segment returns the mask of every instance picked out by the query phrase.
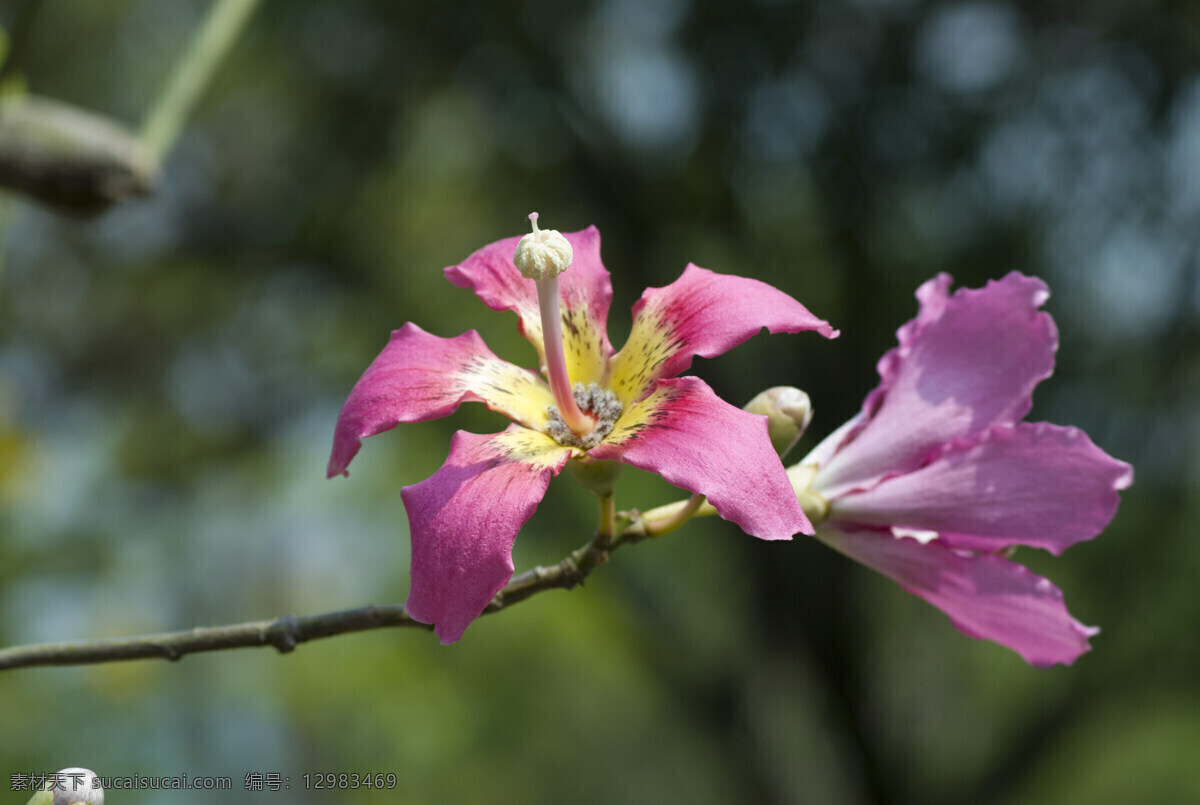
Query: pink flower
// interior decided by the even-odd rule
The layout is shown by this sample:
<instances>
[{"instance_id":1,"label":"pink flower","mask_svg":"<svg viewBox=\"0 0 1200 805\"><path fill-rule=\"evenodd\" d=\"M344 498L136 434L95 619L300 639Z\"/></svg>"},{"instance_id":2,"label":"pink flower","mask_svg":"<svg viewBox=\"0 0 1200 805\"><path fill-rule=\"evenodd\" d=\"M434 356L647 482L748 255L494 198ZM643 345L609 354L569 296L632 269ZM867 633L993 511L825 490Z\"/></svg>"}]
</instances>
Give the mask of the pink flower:
<instances>
[{"instance_id":1,"label":"pink flower","mask_svg":"<svg viewBox=\"0 0 1200 805\"><path fill-rule=\"evenodd\" d=\"M674 485L706 496L719 513L753 536L774 540L812 531L768 438L765 417L752 415L722 401L697 377L679 377L695 355L713 358L766 328L772 332L815 330L830 338L837 333L790 297L759 281L716 273L690 265L671 286L646 290L633 309L633 328L623 350L614 353L605 330L612 293L609 276L601 262L599 233L594 227L564 236L536 229L533 246L553 241L534 261L574 260L561 278L527 279L514 263L515 237L486 246L444 273L451 284L472 289L490 309L516 311L521 333L532 343L550 380L494 356L474 330L447 340L409 323L398 329L352 390L337 423L328 475L344 474L362 439L398 425L447 416L465 401L477 401L515 421L501 433L480 435L459 431L453 436L447 462L429 479L402 490L412 537L411 589L407 604L412 617L434 625L442 642L455 642L513 575L511 550L517 532L533 514L551 479L569 462L613 461L655 472ZM542 328L557 330L561 320L562 337L552 332L547 350Z\"/></svg>"},{"instance_id":2,"label":"pink flower","mask_svg":"<svg viewBox=\"0 0 1200 805\"><path fill-rule=\"evenodd\" d=\"M899 344L878 362L881 384L869 394L859 414L826 439L801 464L789 470L809 513L827 514L818 524L817 537L842 553L896 580L903 588L945 611L958 631L1010 647L1032 665L1069 664L1089 649L1088 638L1098 631L1071 618L1055 585L1006 558L1008 549L1021 544L1058 553L1103 531L1116 512L1120 491L1132 483L1132 467L1105 454L1080 429L1020 421L1030 409L1033 388L1052 373L1058 336L1051 316L1038 310L1050 294L1042 281L1013 273L980 289L947 294L952 278L944 273L920 286L920 314L898 331Z\"/></svg>"}]
</instances>

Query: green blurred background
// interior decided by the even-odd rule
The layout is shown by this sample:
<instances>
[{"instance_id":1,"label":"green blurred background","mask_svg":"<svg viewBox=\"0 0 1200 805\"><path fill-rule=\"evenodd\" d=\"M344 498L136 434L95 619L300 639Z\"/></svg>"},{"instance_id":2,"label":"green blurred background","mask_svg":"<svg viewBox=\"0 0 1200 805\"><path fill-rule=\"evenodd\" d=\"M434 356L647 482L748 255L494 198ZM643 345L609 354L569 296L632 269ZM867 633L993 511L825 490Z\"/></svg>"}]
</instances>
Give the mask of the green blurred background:
<instances>
[{"instance_id":1,"label":"green blurred background","mask_svg":"<svg viewBox=\"0 0 1200 805\"><path fill-rule=\"evenodd\" d=\"M286 657L261 649L99 666L0 672L0 800L24 804L9 775L84 765L104 775L229 775L233 792L109 792L109 805L212 802L1200 803L1200 595L1200 413L1200 5L1180 1L1022 2L614 0L455 3L430 0L265 0L169 153L155 194L84 222L5 196L0 306L0 645L111 637L405 600L409 541L399 490L439 467L454 429L497 432L506 422L478 406L368 440L348 479L323 479L338 406L391 331L409 320L445 337L476 327L499 356L531 366L534 354L506 315L443 281L441 270L488 242L526 231L528 211L562 231L598 225L615 290L609 335L621 344L640 290L672 281L687 262L772 282L842 329L841 339L760 335L727 357L695 361L694 372L739 405L767 385L796 384L812 394L818 415L797 456L852 414L875 381L874 364L915 309L914 288L940 270L973 287L1014 269L1046 278L1062 339L1056 375L1038 390L1031 419L1078 425L1138 473L1110 529L1057 559L1025 549L1018 558L1060 585L1074 616L1103 630L1074 668L1030 669L1013 652L959 635L936 610L809 540L766 545L715 519L619 553L580 590L550 592L475 624L453 648L420 631L378 631L308 644ZM200 0L12 1L0 5L13 50L6 71L34 92L136 125L148 114L209 6ZM556 561L588 538L595 502L563 475L517 542L517 568ZM393 793L305 791L304 773L394 772ZM617 505L644 508L679 497L659 479L627 471ZM290 792L243 791L246 772L285 774Z\"/></svg>"}]
</instances>

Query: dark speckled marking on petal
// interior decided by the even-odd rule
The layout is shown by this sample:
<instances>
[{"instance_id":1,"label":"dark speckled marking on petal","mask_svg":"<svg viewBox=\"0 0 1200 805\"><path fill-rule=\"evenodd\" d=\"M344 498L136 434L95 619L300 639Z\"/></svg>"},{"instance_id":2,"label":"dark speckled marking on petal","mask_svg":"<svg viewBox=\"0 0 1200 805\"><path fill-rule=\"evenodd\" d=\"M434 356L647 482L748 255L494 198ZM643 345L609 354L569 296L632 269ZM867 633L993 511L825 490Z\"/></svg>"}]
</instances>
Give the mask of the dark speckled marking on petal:
<instances>
[{"instance_id":1,"label":"dark speckled marking on petal","mask_svg":"<svg viewBox=\"0 0 1200 805\"><path fill-rule=\"evenodd\" d=\"M542 428L545 423L544 409L553 399L546 383L536 374L501 360L475 355L464 360L458 371L449 374L445 379L456 394L465 393L473 395L495 410L529 427ZM445 394L445 388L430 391Z\"/></svg>"},{"instance_id":2,"label":"dark speckled marking on petal","mask_svg":"<svg viewBox=\"0 0 1200 805\"><path fill-rule=\"evenodd\" d=\"M671 407L680 396L675 389L660 387L643 400L628 408L617 422L613 430L604 441L605 444L620 446L635 440L642 434L649 431L670 430Z\"/></svg>"}]
</instances>

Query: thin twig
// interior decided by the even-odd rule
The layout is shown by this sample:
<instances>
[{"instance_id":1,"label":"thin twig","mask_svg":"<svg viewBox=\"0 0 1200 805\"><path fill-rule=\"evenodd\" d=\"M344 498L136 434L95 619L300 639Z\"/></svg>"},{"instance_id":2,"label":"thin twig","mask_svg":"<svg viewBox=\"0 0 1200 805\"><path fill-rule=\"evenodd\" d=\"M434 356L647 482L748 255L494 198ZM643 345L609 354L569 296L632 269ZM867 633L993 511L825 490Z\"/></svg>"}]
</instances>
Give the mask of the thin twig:
<instances>
[{"instance_id":1,"label":"thin twig","mask_svg":"<svg viewBox=\"0 0 1200 805\"><path fill-rule=\"evenodd\" d=\"M287 615L274 619L215 627L200 627L177 632L103 640L33 645L0 650L0 669L50 665L75 665L139 659L158 659L177 660L188 654L235 648L274 646L281 653L291 652L300 643L333 635L378 628L411 626L428 629L427 625L414 621L400 605L383 605L318 615L300 616Z\"/></svg>"},{"instance_id":2,"label":"thin twig","mask_svg":"<svg viewBox=\"0 0 1200 805\"><path fill-rule=\"evenodd\" d=\"M385 628L411 627L429 631L433 628L410 617L402 604L365 606L361 608L306 616L285 615L274 619L212 627L201 627L175 632L102 640L28 645L0 649L0 670L40 666L66 666L143 659L178 660L189 654L230 649L273 646L281 653L289 653L302 643L349 633ZM644 539L644 529L636 515L620 514L618 518L624 527L616 539L601 533L555 565L536 567L515 577L495 597L482 614L498 612L543 591L551 589L570 589L582 583L596 567L607 562L611 550Z\"/></svg>"}]
</instances>

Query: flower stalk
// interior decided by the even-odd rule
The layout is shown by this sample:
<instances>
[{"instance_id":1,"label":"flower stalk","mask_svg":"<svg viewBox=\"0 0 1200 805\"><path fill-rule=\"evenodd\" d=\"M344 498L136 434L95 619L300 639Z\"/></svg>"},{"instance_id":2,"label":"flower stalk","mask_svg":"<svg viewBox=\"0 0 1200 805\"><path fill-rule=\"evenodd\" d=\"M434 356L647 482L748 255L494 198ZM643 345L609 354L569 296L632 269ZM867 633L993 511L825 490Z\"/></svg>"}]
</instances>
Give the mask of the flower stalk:
<instances>
[{"instance_id":1,"label":"flower stalk","mask_svg":"<svg viewBox=\"0 0 1200 805\"><path fill-rule=\"evenodd\" d=\"M600 514L596 537L607 545L617 536L615 497L611 494L599 498L600 508Z\"/></svg>"},{"instance_id":2,"label":"flower stalk","mask_svg":"<svg viewBox=\"0 0 1200 805\"><path fill-rule=\"evenodd\" d=\"M643 514L641 518L648 538L660 537L677 529L695 516L715 515L717 511L710 505L706 506L706 497L700 494L694 494L687 499L655 508Z\"/></svg>"}]
</instances>

